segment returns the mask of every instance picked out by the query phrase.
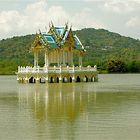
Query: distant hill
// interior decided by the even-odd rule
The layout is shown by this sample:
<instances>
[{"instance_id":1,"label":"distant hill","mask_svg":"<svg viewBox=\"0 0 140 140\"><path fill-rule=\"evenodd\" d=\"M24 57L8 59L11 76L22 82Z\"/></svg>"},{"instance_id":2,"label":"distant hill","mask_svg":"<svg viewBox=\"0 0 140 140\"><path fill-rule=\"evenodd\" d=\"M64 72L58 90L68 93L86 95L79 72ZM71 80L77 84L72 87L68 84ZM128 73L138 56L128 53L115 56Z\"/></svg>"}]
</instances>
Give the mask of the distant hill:
<instances>
[{"instance_id":1,"label":"distant hill","mask_svg":"<svg viewBox=\"0 0 140 140\"><path fill-rule=\"evenodd\" d=\"M134 62L140 62L140 40L133 39L133 38L122 36L119 34L111 32L108 31L103 29L85 28L85 29L74 31L74 33L78 36L85 47L87 51L87 54L83 60L84 61L84 65L89 65L87 64L93 65L97 64L99 69L102 70L107 70L108 61L112 59L119 59L125 63L125 64L129 63L130 64ZM17 69L17 66L20 65L24 66L29 65L33 65L33 55L30 51L31 43L33 42L34 36L35 35L27 35L25 36L15 37L7 39L4 39L0 41L0 74L14 74ZM43 65L43 61L44 57L40 58L40 64ZM140 69L136 71L140 72Z\"/></svg>"}]
</instances>

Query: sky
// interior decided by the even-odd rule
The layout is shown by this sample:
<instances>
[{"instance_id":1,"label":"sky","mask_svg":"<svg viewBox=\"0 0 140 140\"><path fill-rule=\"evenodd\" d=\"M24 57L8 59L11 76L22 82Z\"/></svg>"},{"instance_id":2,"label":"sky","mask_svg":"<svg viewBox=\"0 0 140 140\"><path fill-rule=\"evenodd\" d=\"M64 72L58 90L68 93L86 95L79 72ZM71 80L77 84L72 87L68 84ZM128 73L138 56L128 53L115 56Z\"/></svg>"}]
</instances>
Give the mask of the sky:
<instances>
[{"instance_id":1,"label":"sky","mask_svg":"<svg viewBox=\"0 0 140 140\"><path fill-rule=\"evenodd\" d=\"M72 24L73 31L74 30L85 28L93 28L100 29L102 28L114 32L118 33L122 35L131 37L136 39L140 39L140 0L0 0L0 39L14 37L12 36L17 36L30 34L34 34L40 30L43 31L47 31L50 22L53 21L54 25L59 26L64 26L67 21L71 27Z\"/></svg>"}]
</instances>

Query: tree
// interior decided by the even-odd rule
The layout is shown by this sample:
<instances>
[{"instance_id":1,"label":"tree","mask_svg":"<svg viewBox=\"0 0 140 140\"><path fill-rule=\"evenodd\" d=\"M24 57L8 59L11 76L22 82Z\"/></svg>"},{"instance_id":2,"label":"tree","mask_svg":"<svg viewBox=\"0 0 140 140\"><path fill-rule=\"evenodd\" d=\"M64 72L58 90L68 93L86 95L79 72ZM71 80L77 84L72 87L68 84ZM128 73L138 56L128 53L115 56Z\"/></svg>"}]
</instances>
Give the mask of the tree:
<instances>
[{"instance_id":1,"label":"tree","mask_svg":"<svg viewBox=\"0 0 140 140\"><path fill-rule=\"evenodd\" d=\"M128 72L132 72L132 73L136 72L140 72L140 62L138 61L134 61L136 60L132 61L132 62L128 64L127 68Z\"/></svg>"},{"instance_id":2,"label":"tree","mask_svg":"<svg viewBox=\"0 0 140 140\"><path fill-rule=\"evenodd\" d=\"M120 61L122 60L116 59L112 59L108 61L108 63L107 68L109 72L125 72L125 66L124 62Z\"/></svg>"}]
</instances>

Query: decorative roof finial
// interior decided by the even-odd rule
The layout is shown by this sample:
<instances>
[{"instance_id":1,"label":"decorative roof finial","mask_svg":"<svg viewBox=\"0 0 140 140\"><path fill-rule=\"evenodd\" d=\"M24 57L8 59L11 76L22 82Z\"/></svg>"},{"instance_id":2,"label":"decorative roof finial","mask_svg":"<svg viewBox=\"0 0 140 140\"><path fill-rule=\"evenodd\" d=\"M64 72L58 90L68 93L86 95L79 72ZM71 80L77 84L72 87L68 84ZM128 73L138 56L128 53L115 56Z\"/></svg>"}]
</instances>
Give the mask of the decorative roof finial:
<instances>
[{"instance_id":1,"label":"decorative roof finial","mask_svg":"<svg viewBox=\"0 0 140 140\"><path fill-rule=\"evenodd\" d=\"M68 29L68 20L65 24L65 28Z\"/></svg>"},{"instance_id":2,"label":"decorative roof finial","mask_svg":"<svg viewBox=\"0 0 140 140\"><path fill-rule=\"evenodd\" d=\"M70 28L72 29L72 22Z\"/></svg>"},{"instance_id":3,"label":"decorative roof finial","mask_svg":"<svg viewBox=\"0 0 140 140\"><path fill-rule=\"evenodd\" d=\"M47 33L47 26L45 26L45 29Z\"/></svg>"},{"instance_id":4,"label":"decorative roof finial","mask_svg":"<svg viewBox=\"0 0 140 140\"><path fill-rule=\"evenodd\" d=\"M51 26L50 21L49 23L49 29Z\"/></svg>"},{"instance_id":5,"label":"decorative roof finial","mask_svg":"<svg viewBox=\"0 0 140 140\"><path fill-rule=\"evenodd\" d=\"M51 22L52 26L54 26L52 20Z\"/></svg>"},{"instance_id":6,"label":"decorative roof finial","mask_svg":"<svg viewBox=\"0 0 140 140\"><path fill-rule=\"evenodd\" d=\"M71 22L70 30L72 30L72 24Z\"/></svg>"},{"instance_id":7,"label":"decorative roof finial","mask_svg":"<svg viewBox=\"0 0 140 140\"><path fill-rule=\"evenodd\" d=\"M41 30L39 28L39 34L41 34Z\"/></svg>"}]
</instances>

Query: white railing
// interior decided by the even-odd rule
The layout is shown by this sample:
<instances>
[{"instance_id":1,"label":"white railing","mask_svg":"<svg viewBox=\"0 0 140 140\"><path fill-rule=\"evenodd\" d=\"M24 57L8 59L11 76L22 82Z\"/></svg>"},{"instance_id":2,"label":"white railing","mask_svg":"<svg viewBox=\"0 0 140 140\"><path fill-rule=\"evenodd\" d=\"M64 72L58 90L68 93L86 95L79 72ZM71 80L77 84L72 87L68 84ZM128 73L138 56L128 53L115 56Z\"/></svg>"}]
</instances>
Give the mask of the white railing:
<instances>
[{"instance_id":1,"label":"white railing","mask_svg":"<svg viewBox=\"0 0 140 140\"><path fill-rule=\"evenodd\" d=\"M55 67L42 67L36 66L38 67L25 66L27 67L18 66L18 73L46 73L50 72L59 73L65 72L72 73L84 71L86 72L87 71L97 71L97 67L96 65L93 67L90 66L84 67L79 66L75 67L76 66L71 67L67 66L68 67L61 67L63 66L58 67L54 66Z\"/></svg>"}]
</instances>

